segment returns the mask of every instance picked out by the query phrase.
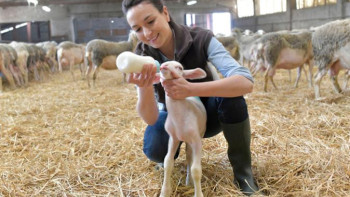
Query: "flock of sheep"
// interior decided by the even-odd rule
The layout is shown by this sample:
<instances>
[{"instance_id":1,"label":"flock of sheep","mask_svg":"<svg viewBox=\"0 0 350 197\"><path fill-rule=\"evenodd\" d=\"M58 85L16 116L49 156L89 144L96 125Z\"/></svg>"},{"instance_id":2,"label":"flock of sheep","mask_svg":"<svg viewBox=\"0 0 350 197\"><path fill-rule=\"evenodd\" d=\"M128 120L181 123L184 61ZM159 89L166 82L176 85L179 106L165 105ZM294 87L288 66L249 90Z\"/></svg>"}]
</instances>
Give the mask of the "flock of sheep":
<instances>
[{"instance_id":1,"label":"flock of sheep","mask_svg":"<svg viewBox=\"0 0 350 197\"><path fill-rule=\"evenodd\" d=\"M93 86L95 82L99 68L110 69L117 69L116 64L116 57L121 53L125 51L133 51L138 41L134 33L130 33L128 41L113 42L97 39L92 40L85 45L76 43L69 41L65 41L58 44L52 41L42 42L37 44L17 42L14 41L8 44L0 44L0 76L3 76L8 82L11 89L15 89L17 87L24 87L28 85L28 81L31 80L42 81L48 73L62 72L64 68L69 69L72 75L73 80L75 80L73 69L75 65L79 65L82 77L83 78L87 78L88 84L90 87L90 75L93 74ZM0 77L0 94L2 91L2 81Z\"/></svg>"},{"instance_id":2,"label":"flock of sheep","mask_svg":"<svg viewBox=\"0 0 350 197\"><path fill-rule=\"evenodd\" d=\"M242 65L249 67L254 75L263 70L265 79L264 84L264 91L267 91L267 83L270 80L274 87L277 88L273 80L276 69L290 69L298 68L298 74L295 86L296 87L304 66L308 66L308 75L309 87L313 86L312 80L313 78L313 65L319 69L314 78L315 99L320 99L320 85L322 77L329 71L335 91L339 93L343 92L338 83L337 77L341 68L346 70L343 88L345 89L350 75L350 19L333 21L309 30L305 29L289 31L281 31L262 34L244 34L239 30L235 30L231 37L218 37L218 38L235 59L236 58Z\"/></svg>"},{"instance_id":3,"label":"flock of sheep","mask_svg":"<svg viewBox=\"0 0 350 197\"><path fill-rule=\"evenodd\" d=\"M223 44L233 57L243 65L249 67L253 75L263 71L265 76L264 87L264 91L267 91L267 86L269 79L275 88L277 88L273 80L276 69L298 69L298 74L295 86L297 86L300 75L305 66L308 66L308 79L310 87L314 85L315 93L315 99L320 99L320 85L322 77L329 71L334 88L337 93L342 92L337 79L338 74L341 69L346 69L346 76L343 87L345 90L350 74L350 19L331 21L316 28L299 30L272 32L268 33L244 34L239 29L235 29L230 37L217 36L218 40ZM110 69L116 69L116 58L121 52L128 51L133 51L138 41L135 34L130 33L128 41L117 42L113 42L97 39L92 40L85 45L75 43L68 41L63 42L58 45L54 42L44 42L36 44L12 42L8 44L0 44L0 75L7 79L11 89L27 85L29 80L33 79L39 81L43 79L45 72L62 72L62 68L67 67L71 72L74 81L73 66L79 63L82 77L87 79L88 85L90 88L90 75L93 74L93 84L94 86L99 68ZM314 84L312 83L313 75L312 71L314 64L319 69L314 78ZM2 80L0 80L0 93L2 90Z\"/></svg>"}]
</instances>

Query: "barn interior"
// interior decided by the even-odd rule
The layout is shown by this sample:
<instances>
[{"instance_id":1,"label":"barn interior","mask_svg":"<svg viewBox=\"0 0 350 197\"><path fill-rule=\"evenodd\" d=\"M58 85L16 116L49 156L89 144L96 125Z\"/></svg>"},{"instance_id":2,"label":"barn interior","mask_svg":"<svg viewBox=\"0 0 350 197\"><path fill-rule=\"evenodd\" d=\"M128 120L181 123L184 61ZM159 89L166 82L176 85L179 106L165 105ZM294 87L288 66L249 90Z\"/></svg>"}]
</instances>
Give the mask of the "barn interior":
<instances>
[{"instance_id":1,"label":"barn interior","mask_svg":"<svg viewBox=\"0 0 350 197\"><path fill-rule=\"evenodd\" d=\"M0 70L0 142L0 196L98 196L142 197L159 196L161 192L164 170L162 166L149 160L143 152L143 141L146 124L135 109L138 98L135 85L126 82L123 74L119 70L101 67L95 80L85 74L78 65L63 65L63 71L59 72L59 68L38 70L40 78L28 66L29 80L24 86L14 80L13 85ZM321 196L350 196L350 91L348 85L350 66L344 64L338 75L332 78L329 70L319 69L316 64L308 71L309 62L298 68L274 70L275 89L270 81L266 87L266 72L255 70L241 62L244 44L239 48L227 49L240 65L249 67L254 79L253 92L243 95L248 107L251 131L251 156L253 173L260 190L252 196L296 196L300 197ZM48 41L58 45L67 41L83 47L95 39L118 43L128 41L131 29L121 9L122 0L0 0L0 60L3 56L1 47L14 42L38 45ZM313 33L319 27L339 20L350 21L350 0L163 0L173 19L179 24L211 30L218 37L232 37L237 29L245 36L260 35L282 31L309 30ZM201 188L205 197L245 196L233 181L234 176L227 153L228 146L222 132L215 136L203 139ZM181 197L194 196L194 187L186 185L186 151L183 143L175 163L172 178L172 196ZM316 94L315 79L320 70L325 73L320 87L321 97ZM350 25L348 34L344 34L345 55L350 53L345 41L350 41ZM333 82L339 80L341 91L337 92ZM349 56L344 56L345 61L350 61ZM53 58L58 60L56 51ZM324 41L330 36L325 34Z\"/></svg>"}]
</instances>

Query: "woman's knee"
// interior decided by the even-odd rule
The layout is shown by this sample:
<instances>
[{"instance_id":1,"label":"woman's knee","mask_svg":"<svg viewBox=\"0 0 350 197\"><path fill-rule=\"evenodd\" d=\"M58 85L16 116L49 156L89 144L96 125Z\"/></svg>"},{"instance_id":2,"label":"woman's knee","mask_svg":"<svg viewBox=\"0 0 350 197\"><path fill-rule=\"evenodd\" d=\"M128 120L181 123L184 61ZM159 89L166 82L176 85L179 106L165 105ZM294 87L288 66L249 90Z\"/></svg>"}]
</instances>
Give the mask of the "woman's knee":
<instances>
[{"instance_id":1,"label":"woman's knee","mask_svg":"<svg viewBox=\"0 0 350 197\"><path fill-rule=\"evenodd\" d=\"M218 117L221 123L236 123L244 121L248 116L247 104L243 96L239 96L241 97L227 98L222 98L218 99Z\"/></svg>"}]
</instances>

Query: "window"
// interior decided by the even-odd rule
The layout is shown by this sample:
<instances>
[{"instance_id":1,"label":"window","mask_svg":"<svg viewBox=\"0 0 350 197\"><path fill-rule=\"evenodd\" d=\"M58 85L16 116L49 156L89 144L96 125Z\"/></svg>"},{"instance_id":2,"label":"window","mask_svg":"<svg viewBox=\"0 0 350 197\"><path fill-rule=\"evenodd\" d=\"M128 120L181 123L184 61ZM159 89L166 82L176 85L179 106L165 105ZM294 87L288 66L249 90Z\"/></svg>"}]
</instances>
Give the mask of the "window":
<instances>
[{"instance_id":1,"label":"window","mask_svg":"<svg viewBox=\"0 0 350 197\"><path fill-rule=\"evenodd\" d=\"M219 12L221 13L201 14L186 14L185 17L185 21L187 26L194 26L201 27L206 29L210 29L215 35L219 34L224 35L230 35L231 31L231 14L227 12Z\"/></svg>"},{"instance_id":2,"label":"window","mask_svg":"<svg viewBox=\"0 0 350 197\"><path fill-rule=\"evenodd\" d=\"M260 15L270 14L272 13L285 12L286 10L286 0L259 0L260 9L259 12Z\"/></svg>"},{"instance_id":3,"label":"window","mask_svg":"<svg viewBox=\"0 0 350 197\"><path fill-rule=\"evenodd\" d=\"M337 3L337 0L297 0L297 9L299 9L313 7L321 6L329 4L333 4Z\"/></svg>"},{"instance_id":4,"label":"window","mask_svg":"<svg viewBox=\"0 0 350 197\"><path fill-rule=\"evenodd\" d=\"M243 17L254 16L254 5L253 0L237 0L237 5L236 5L238 17Z\"/></svg>"}]
</instances>

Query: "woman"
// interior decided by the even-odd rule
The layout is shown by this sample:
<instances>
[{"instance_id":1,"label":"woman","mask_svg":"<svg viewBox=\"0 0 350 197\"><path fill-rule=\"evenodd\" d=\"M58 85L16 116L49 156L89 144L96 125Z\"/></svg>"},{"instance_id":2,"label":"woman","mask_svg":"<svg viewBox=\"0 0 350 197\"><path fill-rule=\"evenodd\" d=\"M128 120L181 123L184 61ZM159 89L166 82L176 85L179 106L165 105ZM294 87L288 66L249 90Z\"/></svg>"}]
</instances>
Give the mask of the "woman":
<instances>
[{"instance_id":1,"label":"woman","mask_svg":"<svg viewBox=\"0 0 350 197\"><path fill-rule=\"evenodd\" d=\"M150 64L145 64L141 74L133 73L129 75L128 82L137 85L138 96L137 111L140 116L148 125L145 131L144 140L144 152L149 159L162 164L167 152L169 136L165 130L164 125L167 115L165 103L165 94L174 99L181 99L191 96L199 96L206 108L208 117L207 130L204 137L211 137L222 131L228 143L228 156L234 172L235 181L244 194L250 195L259 189L254 180L251 168L250 137L250 127L248 111L243 95L251 92L253 88L253 79L248 69L239 65L229 54L222 45L213 35L211 31L198 28L191 28L177 24L170 17L167 7L163 5L162 0L124 0L122 4L123 11L131 28L135 31L140 42L136 49L136 54L151 56L161 63L170 60L175 60L181 63L187 69L199 67L207 71L208 76L203 80L188 81L183 78L165 81L161 84L153 85L152 83L156 73L156 68ZM207 67L208 60L224 75L223 79L214 81L212 76Z\"/></svg>"}]
</instances>

